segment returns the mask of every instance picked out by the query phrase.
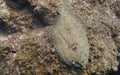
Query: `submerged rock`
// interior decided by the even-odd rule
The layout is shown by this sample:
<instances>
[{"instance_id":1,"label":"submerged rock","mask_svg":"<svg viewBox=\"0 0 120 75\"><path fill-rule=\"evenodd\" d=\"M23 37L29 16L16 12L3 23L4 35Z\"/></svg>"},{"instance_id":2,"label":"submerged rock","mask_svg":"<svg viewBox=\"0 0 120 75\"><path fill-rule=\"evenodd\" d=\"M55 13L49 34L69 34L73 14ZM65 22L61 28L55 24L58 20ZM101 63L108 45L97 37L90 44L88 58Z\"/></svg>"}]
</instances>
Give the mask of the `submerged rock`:
<instances>
[{"instance_id":1,"label":"submerged rock","mask_svg":"<svg viewBox=\"0 0 120 75\"><path fill-rule=\"evenodd\" d=\"M120 6L120 2L117 0L62 0L0 0L0 56L0 75L21 75L19 74L26 75L54 75L81 75L80 72L83 75L119 75L120 73L120 20L119 22L120 16L120 12L119 10ZM48 36L51 27L53 28L51 34L52 32L52 42L56 48L58 53L57 54L55 50L51 45ZM66 65L59 60L58 52L63 61L72 66ZM83 72L81 72L81 67L86 67ZM62 1L67 4L60 5ZM58 17L57 22L55 21ZM87 58L89 54L89 59ZM77 67L73 67L73 65L76 66ZM90 44L90 50L89 48ZM81 17L79 18L76 17ZM88 42L87 40L88 37ZM89 45L88 44L89 41Z\"/></svg>"},{"instance_id":2,"label":"submerged rock","mask_svg":"<svg viewBox=\"0 0 120 75\"><path fill-rule=\"evenodd\" d=\"M85 68L85 67L88 62L89 51L89 47L86 31L84 25L81 21L81 20L76 17L68 10L69 8L67 6L63 5L62 4L59 8L60 17L58 19L55 25L53 25L52 34L52 40L55 47L56 48L58 53L65 63L69 65L74 65L72 66L78 67Z\"/></svg>"}]
</instances>

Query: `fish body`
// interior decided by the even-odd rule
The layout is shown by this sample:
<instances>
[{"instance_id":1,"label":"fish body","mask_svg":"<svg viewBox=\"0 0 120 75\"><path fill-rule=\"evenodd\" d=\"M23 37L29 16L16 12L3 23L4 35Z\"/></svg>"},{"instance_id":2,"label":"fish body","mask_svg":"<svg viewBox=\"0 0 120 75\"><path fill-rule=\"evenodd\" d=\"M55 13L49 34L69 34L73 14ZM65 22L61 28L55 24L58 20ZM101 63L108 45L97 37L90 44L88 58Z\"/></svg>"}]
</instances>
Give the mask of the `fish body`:
<instances>
[{"instance_id":1,"label":"fish body","mask_svg":"<svg viewBox=\"0 0 120 75\"><path fill-rule=\"evenodd\" d=\"M69 65L73 65L77 67L80 67L85 68L86 64L88 63L89 51L89 47L87 35L86 30L84 25L80 19L75 17L75 15L70 12L67 7L68 6L62 5L61 5L58 10L59 10L60 15L57 20L55 24L54 26L53 24L52 31L52 40L53 38L52 42L56 49L59 55L64 62Z\"/></svg>"}]
</instances>

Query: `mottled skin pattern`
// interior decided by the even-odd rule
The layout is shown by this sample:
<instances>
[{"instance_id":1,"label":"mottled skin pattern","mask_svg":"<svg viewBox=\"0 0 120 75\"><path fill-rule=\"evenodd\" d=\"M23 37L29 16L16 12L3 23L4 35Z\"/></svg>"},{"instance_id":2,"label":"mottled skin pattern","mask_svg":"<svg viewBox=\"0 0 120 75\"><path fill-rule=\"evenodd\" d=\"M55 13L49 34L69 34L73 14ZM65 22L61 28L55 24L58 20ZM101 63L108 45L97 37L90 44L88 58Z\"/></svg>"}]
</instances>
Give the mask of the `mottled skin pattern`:
<instances>
[{"instance_id":1,"label":"mottled skin pattern","mask_svg":"<svg viewBox=\"0 0 120 75\"><path fill-rule=\"evenodd\" d=\"M70 7L69 9L70 4L65 2L66 3L62 3L64 4L58 7L60 8L58 10L60 14L60 17L57 18L57 20L56 24L52 26L53 28L52 34L53 40L54 41L53 44L54 44L56 48L58 53L59 53L60 57L62 57L63 61L70 65L73 65L77 67L85 68L85 67L88 62L89 50L89 46L87 36L86 30L84 25L79 18L76 17L75 14L71 13L71 11L69 11Z\"/></svg>"}]
</instances>

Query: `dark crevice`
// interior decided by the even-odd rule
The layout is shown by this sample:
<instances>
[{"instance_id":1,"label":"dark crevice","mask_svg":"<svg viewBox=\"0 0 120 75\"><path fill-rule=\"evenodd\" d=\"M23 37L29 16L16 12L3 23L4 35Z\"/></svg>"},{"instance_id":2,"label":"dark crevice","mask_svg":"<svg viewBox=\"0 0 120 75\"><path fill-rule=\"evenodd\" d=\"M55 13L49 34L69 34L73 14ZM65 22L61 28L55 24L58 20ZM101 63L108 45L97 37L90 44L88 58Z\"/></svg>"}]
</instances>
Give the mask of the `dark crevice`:
<instances>
[{"instance_id":1,"label":"dark crevice","mask_svg":"<svg viewBox=\"0 0 120 75\"><path fill-rule=\"evenodd\" d=\"M43 6L44 7L40 7L42 8L35 10L37 11L33 11L34 16L40 21L43 26L46 26L54 24L56 17L60 14L57 12L58 13L53 13L52 10L49 9Z\"/></svg>"},{"instance_id":2,"label":"dark crevice","mask_svg":"<svg viewBox=\"0 0 120 75\"><path fill-rule=\"evenodd\" d=\"M112 33L112 38L116 38L118 35L114 33Z\"/></svg>"},{"instance_id":3,"label":"dark crevice","mask_svg":"<svg viewBox=\"0 0 120 75\"><path fill-rule=\"evenodd\" d=\"M20 28L16 28L6 24L5 21L4 22L1 18L0 21L0 29L3 33L8 34L19 32L21 32L21 29Z\"/></svg>"},{"instance_id":4,"label":"dark crevice","mask_svg":"<svg viewBox=\"0 0 120 75\"><path fill-rule=\"evenodd\" d=\"M7 33L7 28L6 30L7 26L6 24L1 18L0 21L0 30L5 33Z\"/></svg>"},{"instance_id":5,"label":"dark crevice","mask_svg":"<svg viewBox=\"0 0 120 75\"><path fill-rule=\"evenodd\" d=\"M53 13L53 11L48 8L44 6L38 6L39 7L41 8L35 9L37 6L36 6L30 4L28 0L5 0L6 3L8 7L9 7L14 10L21 11L23 9L27 9L31 11L32 13L30 14L34 15L32 16L36 18L35 19L39 20L43 27L44 27L54 24L55 20L59 13L57 13L59 12ZM55 6L54 7L55 9Z\"/></svg>"},{"instance_id":6,"label":"dark crevice","mask_svg":"<svg viewBox=\"0 0 120 75\"><path fill-rule=\"evenodd\" d=\"M111 70L107 73L110 73L107 75L120 75L115 71Z\"/></svg>"},{"instance_id":7,"label":"dark crevice","mask_svg":"<svg viewBox=\"0 0 120 75\"><path fill-rule=\"evenodd\" d=\"M26 0L6 0L6 5L7 3L8 7L12 8L10 9L20 10L27 7L29 8L30 7L30 3Z\"/></svg>"}]
</instances>

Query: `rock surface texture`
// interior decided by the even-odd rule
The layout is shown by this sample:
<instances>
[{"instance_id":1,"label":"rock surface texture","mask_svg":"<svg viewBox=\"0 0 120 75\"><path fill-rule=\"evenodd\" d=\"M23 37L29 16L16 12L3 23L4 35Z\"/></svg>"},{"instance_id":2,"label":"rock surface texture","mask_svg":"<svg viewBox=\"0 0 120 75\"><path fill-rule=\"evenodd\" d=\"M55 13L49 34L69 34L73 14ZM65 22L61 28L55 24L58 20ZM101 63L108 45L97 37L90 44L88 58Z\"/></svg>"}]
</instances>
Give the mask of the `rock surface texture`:
<instances>
[{"instance_id":1,"label":"rock surface texture","mask_svg":"<svg viewBox=\"0 0 120 75\"><path fill-rule=\"evenodd\" d=\"M0 75L119 75L120 73L120 20L120 0L67 0L61 1L63 0L0 0ZM51 42L51 36L55 36L52 39L52 44ZM87 67L81 70L81 67L85 67L83 66ZM68 5L67 9L65 5ZM61 60L61 56L62 58L64 60ZM52 45L54 42L54 46Z\"/></svg>"}]
</instances>

